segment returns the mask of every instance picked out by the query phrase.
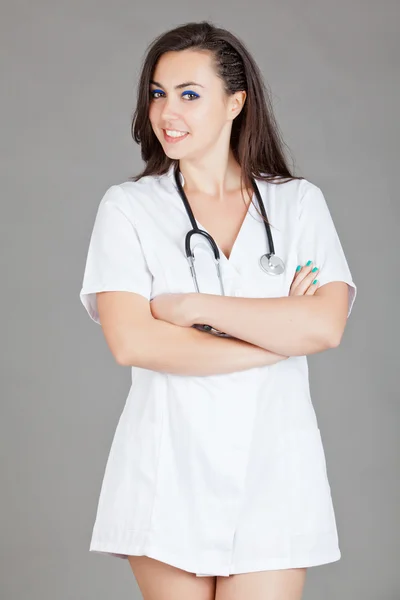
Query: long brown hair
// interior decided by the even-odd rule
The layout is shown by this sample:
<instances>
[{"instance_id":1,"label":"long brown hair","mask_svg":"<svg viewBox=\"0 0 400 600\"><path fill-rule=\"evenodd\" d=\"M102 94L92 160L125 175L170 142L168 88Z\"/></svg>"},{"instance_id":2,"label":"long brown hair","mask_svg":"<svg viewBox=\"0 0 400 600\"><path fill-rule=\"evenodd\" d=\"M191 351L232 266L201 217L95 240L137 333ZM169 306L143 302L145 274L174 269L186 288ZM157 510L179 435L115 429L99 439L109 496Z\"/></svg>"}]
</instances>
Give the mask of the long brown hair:
<instances>
[{"instance_id":1,"label":"long brown hair","mask_svg":"<svg viewBox=\"0 0 400 600\"><path fill-rule=\"evenodd\" d=\"M230 95L244 89L247 95L241 111L232 124L230 143L233 154L241 168L241 178L246 188L250 187L251 177L277 184L284 183L292 179L305 179L293 175L290 171L284 156L283 148L284 144L273 111L271 101L258 66L241 40L228 31L215 26L210 21L202 21L183 24L158 36L151 44L144 59L138 85L137 102L132 118L131 131L134 141L141 146L141 155L146 167L139 175L133 176L129 180L137 181L145 176L166 174L172 164L176 165L178 161L167 156L153 130L148 117L150 100L150 83L158 60L166 52L188 50L208 51L212 54L216 72L223 82L226 94Z\"/></svg>"}]
</instances>

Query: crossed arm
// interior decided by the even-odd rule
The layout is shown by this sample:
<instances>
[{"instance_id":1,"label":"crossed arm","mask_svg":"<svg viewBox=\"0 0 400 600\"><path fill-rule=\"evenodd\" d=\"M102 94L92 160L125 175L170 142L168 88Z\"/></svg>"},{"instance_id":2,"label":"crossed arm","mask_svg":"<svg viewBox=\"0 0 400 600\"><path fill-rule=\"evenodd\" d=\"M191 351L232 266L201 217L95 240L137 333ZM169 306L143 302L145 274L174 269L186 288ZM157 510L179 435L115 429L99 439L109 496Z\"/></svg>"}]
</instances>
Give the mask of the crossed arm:
<instances>
[{"instance_id":1,"label":"crossed arm","mask_svg":"<svg viewBox=\"0 0 400 600\"><path fill-rule=\"evenodd\" d=\"M202 294L165 294L157 297L150 303L142 296L129 292L102 292L97 294L99 315L106 340L112 353L119 364L128 366L133 365L152 370L185 375L207 375L229 373L272 364L284 360L289 356L309 354L337 346L340 340L346 323L348 296L347 285L343 282L332 282L321 287L311 296L293 296L278 298L247 298L225 297ZM220 338L190 327L195 323L207 323L230 334L233 338Z\"/></svg>"},{"instance_id":2,"label":"crossed arm","mask_svg":"<svg viewBox=\"0 0 400 600\"><path fill-rule=\"evenodd\" d=\"M189 294L187 300L188 322L192 324L197 323L208 324L221 331L270 351L289 356L310 354L339 345L347 321L348 296L347 283L336 280L319 288L314 295L293 296L273 298L243 298L203 294Z\"/></svg>"}]
</instances>

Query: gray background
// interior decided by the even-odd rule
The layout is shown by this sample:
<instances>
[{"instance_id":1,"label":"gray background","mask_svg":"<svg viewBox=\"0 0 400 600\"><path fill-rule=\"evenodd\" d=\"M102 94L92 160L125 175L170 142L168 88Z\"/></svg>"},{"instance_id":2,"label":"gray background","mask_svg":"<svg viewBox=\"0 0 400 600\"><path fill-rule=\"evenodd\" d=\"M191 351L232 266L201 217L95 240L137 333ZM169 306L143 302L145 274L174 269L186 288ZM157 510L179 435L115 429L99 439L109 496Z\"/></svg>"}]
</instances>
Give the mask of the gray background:
<instances>
[{"instance_id":1,"label":"gray background","mask_svg":"<svg viewBox=\"0 0 400 600\"><path fill-rule=\"evenodd\" d=\"M102 476L114 431L129 388L130 370L116 365L107 347L100 327L90 321L78 299L91 228L100 198L108 186L138 172L141 165L139 150L129 135L139 66L146 46L160 32L187 21L207 18L239 35L253 54L272 92L275 111L297 173L322 187L342 242L359 294L339 348L309 357L312 397L322 431L339 532L342 560L309 570L304 600L398 600L400 596L398 389L399 338L398 301L399 208L398 193L400 8L398 2L290 0L273 0L259 7L257 2L193 3L73 0L63 2L12 0L1 2L0 51L2 91L0 151L2 184L0 230L1 238L1 408L0 423L1 547L0 598L5 600L141 598L127 561L88 552Z\"/></svg>"}]
</instances>

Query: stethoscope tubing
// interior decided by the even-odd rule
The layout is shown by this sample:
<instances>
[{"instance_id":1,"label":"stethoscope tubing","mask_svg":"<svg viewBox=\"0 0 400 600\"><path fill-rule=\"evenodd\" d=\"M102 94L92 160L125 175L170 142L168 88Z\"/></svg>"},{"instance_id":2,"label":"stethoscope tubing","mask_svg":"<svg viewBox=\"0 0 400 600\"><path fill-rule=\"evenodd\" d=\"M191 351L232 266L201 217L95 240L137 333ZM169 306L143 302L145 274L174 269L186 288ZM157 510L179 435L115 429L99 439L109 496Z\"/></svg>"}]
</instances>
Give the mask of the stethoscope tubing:
<instances>
[{"instance_id":1,"label":"stethoscope tubing","mask_svg":"<svg viewBox=\"0 0 400 600\"><path fill-rule=\"evenodd\" d=\"M189 202L181 184L179 165L174 170L174 175L177 188L192 226L191 230L187 232L185 240L185 250L187 258L193 257L191 249L191 237L195 234L200 234L207 238L213 250L214 256L219 266L220 255L218 247L215 241L209 233L199 228L198 226ZM268 247L268 252L266 255L268 258L275 253L274 243L264 204L256 182L254 178L251 178L252 186L256 195L257 201L262 215L267 237Z\"/></svg>"},{"instance_id":2,"label":"stethoscope tubing","mask_svg":"<svg viewBox=\"0 0 400 600\"><path fill-rule=\"evenodd\" d=\"M195 258L191 248L191 239L193 235L199 234L206 238L212 248L218 277L220 285L221 293L225 297L223 281L220 264L220 254L218 246L212 236L207 232L199 228L180 180L180 175L179 164L174 168L174 175L177 188L192 226L192 229L187 232L185 239L185 250L196 292L200 292L194 262ZM274 255L274 245L271 230L269 225L265 208L260 192L254 178L250 178L256 196L262 216L267 236L268 248L268 253L260 257L260 267L267 273L272 275L281 274L284 270L284 264L282 260ZM231 337L230 335L215 329L212 326L204 324L196 324L192 327L223 337ZM268 259L265 267L264 263L264 259ZM277 272L273 272L275 268L277 268Z\"/></svg>"}]
</instances>

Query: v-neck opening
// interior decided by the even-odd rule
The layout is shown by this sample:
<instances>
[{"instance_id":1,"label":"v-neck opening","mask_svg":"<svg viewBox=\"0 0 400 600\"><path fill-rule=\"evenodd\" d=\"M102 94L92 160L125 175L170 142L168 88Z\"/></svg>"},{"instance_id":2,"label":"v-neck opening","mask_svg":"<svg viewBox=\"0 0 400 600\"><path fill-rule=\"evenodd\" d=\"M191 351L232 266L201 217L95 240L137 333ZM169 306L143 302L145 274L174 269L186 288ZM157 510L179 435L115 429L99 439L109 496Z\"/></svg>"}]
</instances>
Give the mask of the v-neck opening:
<instances>
[{"instance_id":1,"label":"v-neck opening","mask_svg":"<svg viewBox=\"0 0 400 600\"><path fill-rule=\"evenodd\" d=\"M253 192L252 198L247 208L246 212L242 221L238 232L235 238L230 251L229 257L223 252L219 244L206 227L204 227L196 217L194 217L196 221L198 228L204 231L214 239L215 244L216 244L220 254L220 259L222 259L226 262L232 265L232 256L242 234L249 216L249 213L253 204L255 197L255 192ZM183 203L182 204L183 209L186 213Z\"/></svg>"},{"instance_id":2,"label":"v-neck opening","mask_svg":"<svg viewBox=\"0 0 400 600\"><path fill-rule=\"evenodd\" d=\"M256 198L256 193L253 191L252 197L245 214L238 232L232 245L229 257L223 252L219 244L211 234L206 227L204 227L200 221L194 216L198 228L204 231L213 238L219 252L221 261L222 260L233 267L232 257L243 234L244 229L250 216L250 212L254 207L254 202ZM178 196L181 209L188 219L189 224L190 226L190 220L185 209L182 199L176 185L173 166L172 165L166 175L170 177L174 190ZM181 179L182 188L184 184ZM180 172L180 176L183 177L183 176Z\"/></svg>"}]
</instances>

